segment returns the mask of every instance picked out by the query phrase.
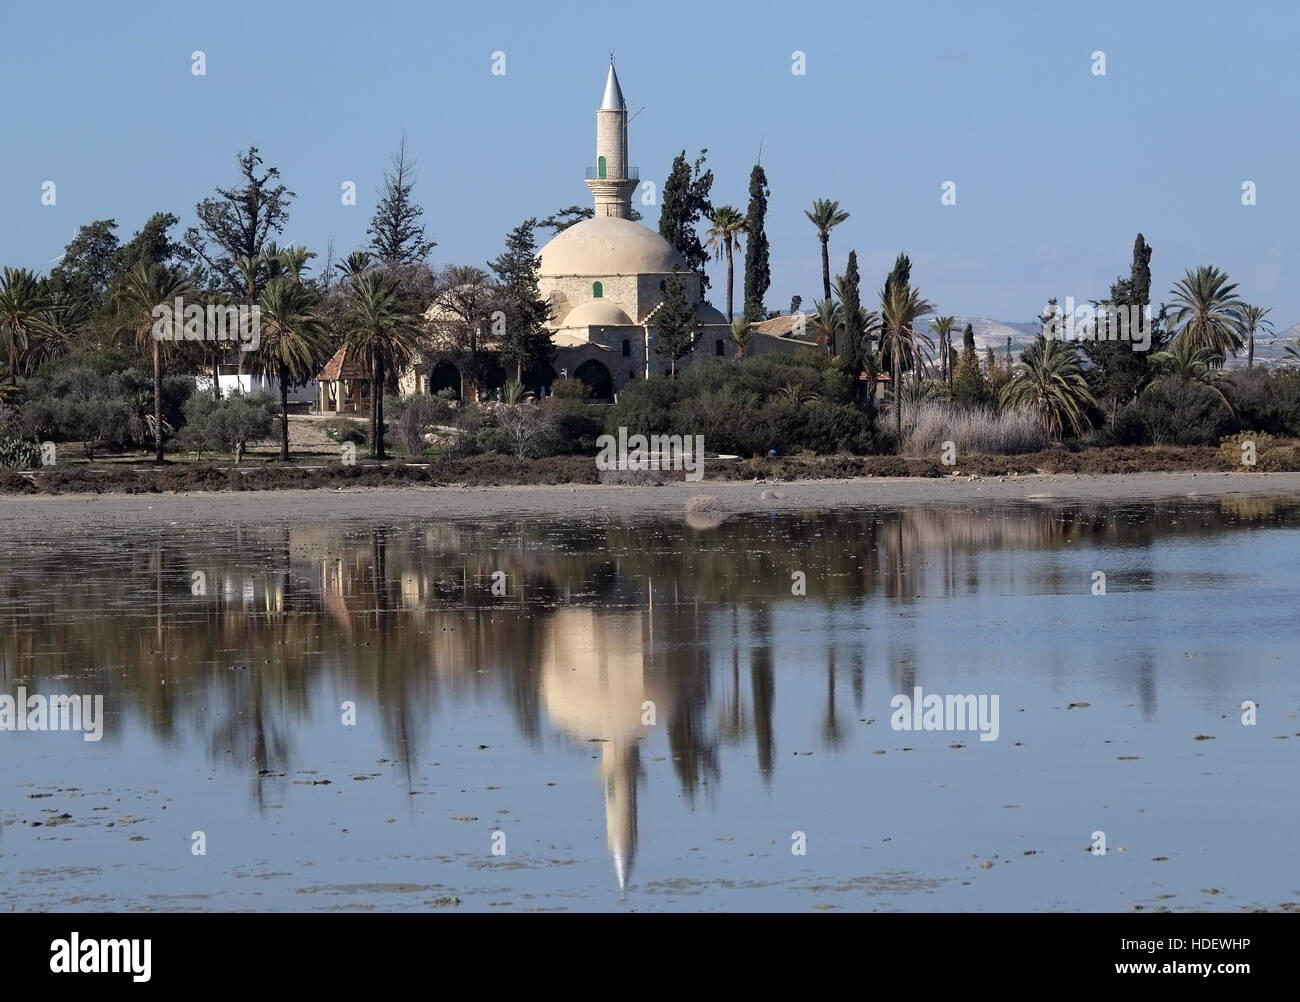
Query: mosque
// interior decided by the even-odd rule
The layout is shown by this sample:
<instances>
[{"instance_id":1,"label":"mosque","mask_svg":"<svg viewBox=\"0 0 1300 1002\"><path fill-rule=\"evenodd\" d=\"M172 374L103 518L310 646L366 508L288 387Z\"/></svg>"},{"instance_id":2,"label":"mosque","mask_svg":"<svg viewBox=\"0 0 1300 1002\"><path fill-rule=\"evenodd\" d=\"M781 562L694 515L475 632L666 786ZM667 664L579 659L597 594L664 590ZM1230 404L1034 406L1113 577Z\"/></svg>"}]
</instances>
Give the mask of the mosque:
<instances>
[{"instance_id":1,"label":"mosque","mask_svg":"<svg viewBox=\"0 0 1300 1002\"><path fill-rule=\"evenodd\" d=\"M540 250L539 288L551 307L552 340L558 351L555 366L590 384L596 397L606 397L630 381L669 370L669 363L655 353L655 314L663 302L667 282L676 272L684 286L687 302L695 307L700 332L693 350L677 364L682 366L698 355L726 355L731 348L728 319L702 300L700 277L677 250L657 232L631 219L631 196L639 184L638 169L629 165L627 108L612 60L596 117L595 165L587 170L586 184L594 198L594 216L560 232Z\"/></svg>"},{"instance_id":2,"label":"mosque","mask_svg":"<svg viewBox=\"0 0 1300 1002\"><path fill-rule=\"evenodd\" d=\"M668 372L672 363L656 353L655 317L663 302L668 280L676 273L683 284L688 304L695 308L698 327L695 346L675 364L678 369L701 357L733 357L736 351L727 317L702 299L700 275L692 270L684 257L661 234L632 219L631 198L639 183L639 170L629 164L627 105L611 58L596 119L596 154L585 179L594 199L594 216L565 228L540 249L539 292L552 308L548 326L557 354L549 370L524 380L534 388L548 387L556 378L578 378L590 385L595 400L608 400L629 382ZM449 388L464 398L473 394L462 378L460 359L448 351L424 355L398 382L403 395ZM756 325L755 336L745 350L747 356L775 351L793 352L804 344L790 337L788 320L780 332L767 330L768 324ZM490 396L510 378L500 366L494 366L478 395ZM434 321L442 308L436 302L426 316ZM322 389L322 410L333 410L326 401L327 389ZM490 338L482 339L485 349L494 347Z\"/></svg>"}]
</instances>

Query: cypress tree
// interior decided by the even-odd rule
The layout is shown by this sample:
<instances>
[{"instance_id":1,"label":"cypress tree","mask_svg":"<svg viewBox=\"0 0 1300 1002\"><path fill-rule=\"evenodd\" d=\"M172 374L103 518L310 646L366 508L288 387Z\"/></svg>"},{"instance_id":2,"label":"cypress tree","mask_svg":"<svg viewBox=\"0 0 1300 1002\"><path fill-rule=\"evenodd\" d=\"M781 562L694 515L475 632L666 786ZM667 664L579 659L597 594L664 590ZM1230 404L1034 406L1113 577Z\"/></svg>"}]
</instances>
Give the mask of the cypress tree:
<instances>
[{"instance_id":1,"label":"cypress tree","mask_svg":"<svg viewBox=\"0 0 1300 1002\"><path fill-rule=\"evenodd\" d=\"M764 297L771 283L770 275L769 244L765 229L765 219L769 194L765 172L760 164L756 164L751 172L749 190L750 198L746 220L748 242L746 247L744 291L744 318L755 323L762 321L765 317Z\"/></svg>"},{"instance_id":2,"label":"cypress tree","mask_svg":"<svg viewBox=\"0 0 1300 1002\"><path fill-rule=\"evenodd\" d=\"M1162 350L1164 340L1163 333L1157 329L1153 318L1152 343L1147 353L1133 350L1131 342L1115 340L1083 340L1079 346L1091 365L1087 376L1096 396L1109 400L1112 407L1134 399L1146 376L1148 354ZM1151 266L1152 249L1140 232L1135 239L1129 277L1119 277L1111 286L1108 300L1102 306L1147 308L1150 304Z\"/></svg>"},{"instance_id":3,"label":"cypress tree","mask_svg":"<svg viewBox=\"0 0 1300 1002\"><path fill-rule=\"evenodd\" d=\"M844 328L844 336L841 348L841 356L844 360L846 370L855 381L862 370L864 357L863 342L864 333L861 320L860 297L860 276L855 250L850 250L842 285L843 291L843 298L841 306Z\"/></svg>"},{"instance_id":4,"label":"cypress tree","mask_svg":"<svg viewBox=\"0 0 1300 1002\"><path fill-rule=\"evenodd\" d=\"M664 186L659 227L660 235L682 254L692 270L700 276L702 294L710 284L705 269L709 255L699 237L697 226L701 220L711 218L714 210L710 198L713 176L711 171L704 168L706 150L702 150L693 167L687 161L684 149L674 160L670 174Z\"/></svg>"}]
</instances>

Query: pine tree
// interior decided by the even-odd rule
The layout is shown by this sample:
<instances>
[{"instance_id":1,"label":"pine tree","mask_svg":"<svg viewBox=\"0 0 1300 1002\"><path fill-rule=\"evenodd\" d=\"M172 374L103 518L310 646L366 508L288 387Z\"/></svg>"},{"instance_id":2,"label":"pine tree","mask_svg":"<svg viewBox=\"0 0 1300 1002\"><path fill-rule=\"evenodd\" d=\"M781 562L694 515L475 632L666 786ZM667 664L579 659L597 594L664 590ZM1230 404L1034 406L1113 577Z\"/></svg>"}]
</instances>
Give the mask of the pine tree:
<instances>
[{"instance_id":1,"label":"pine tree","mask_svg":"<svg viewBox=\"0 0 1300 1002\"><path fill-rule=\"evenodd\" d=\"M669 361L671 373L675 376L675 363L689 352L695 341L697 322L694 308L687 302L684 283L677 272L666 280L664 298L654 317L655 333L655 353Z\"/></svg>"},{"instance_id":2,"label":"pine tree","mask_svg":"<svg viewBox=\"0 0 1300 1002\"><path fill-rule=\"evenodd\" d=\"M746 224L748 239L745 262L744 301L744 318L753 322L761 322L765 316L764 297L771 283L768 239L765 230L765 220L769 194L766 176L760 164L756 164L751 173L749 192L750 196Z\"/></svg>"},{"instance_id":3,"label":"pine tree","mask_svg":"<svg viewBox=\"0 0 1300 1002\"><path fill-rule=\"evenodd\" d=\"M556 352L546 325L550 317L550 305L538 294L538 272L540 265L535 239L536 219L529 218L516 227L508 234L505 251L490 264L498 285L501 311L504 315L504 335L501 352L503 363L514 366L517 380L522 382L526 374L543 368L554 359Z\"/></svg>"},{"instance_id":4,"label":"pine tree","mask_svg":"<svg viewBox=\"0 0 1300 1002\"><path fill-rule=\"evenodd\" d=\"M386 170L378 204L367 232L371 239L371 249L380 262L390 268L424 262L437 243L425 239L425 226L419 222L424 210L411 196L416 179L417 162L406 155L406 134L403 133L399 149L392 159L391 170Z\"/></svg>"},{"instance_id":5,"label":"pine tree","mask_svg":"<svg viewBox=\"0 0 1300 1002\"><path fill-rule=\"evenodd\" d=\"M704 269L710 257L697 232L697 225L702 220L712 218L714 212L710 197L713 176L711 171L704 168L706 150L702 150L692 167L687 161L684 149L675 159L668 179L664 185L659 228L660 235L682 254L692 270L701 276L701 291L708 289L709 282Z\"/></svg>"}]
</instances>

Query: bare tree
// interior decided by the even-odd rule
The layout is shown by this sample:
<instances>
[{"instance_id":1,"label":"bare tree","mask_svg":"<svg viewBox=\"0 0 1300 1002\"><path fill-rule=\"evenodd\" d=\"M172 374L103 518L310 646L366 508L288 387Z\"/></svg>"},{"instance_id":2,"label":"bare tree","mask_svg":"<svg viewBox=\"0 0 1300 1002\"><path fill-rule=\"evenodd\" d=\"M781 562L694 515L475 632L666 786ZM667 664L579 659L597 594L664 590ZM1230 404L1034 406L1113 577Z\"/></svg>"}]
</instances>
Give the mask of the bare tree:
<instances>
[{"instance_id":1,"label":"bare tree","mask_svg":"<svg viewBox=\"0 0 1300 1002\"><path fill-rule=\"evenodd\" d=\"M526 455L528 443L552 427L551 419L540 406L530 401L504 406L498 411L497 422L515 447L515 455L521 459Z\"/></svg>"}]
</instances>

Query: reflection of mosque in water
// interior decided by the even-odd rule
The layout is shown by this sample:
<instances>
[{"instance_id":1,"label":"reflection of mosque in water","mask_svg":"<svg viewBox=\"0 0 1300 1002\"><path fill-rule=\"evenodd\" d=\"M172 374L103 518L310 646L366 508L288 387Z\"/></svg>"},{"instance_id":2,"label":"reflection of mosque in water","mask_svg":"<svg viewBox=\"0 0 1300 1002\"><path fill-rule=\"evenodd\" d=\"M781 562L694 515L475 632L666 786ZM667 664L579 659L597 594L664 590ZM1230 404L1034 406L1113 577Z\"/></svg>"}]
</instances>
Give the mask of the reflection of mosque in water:
<instances>
[{"instance_id":1,"label":"reflection of mosque in water","mask_svg":"<svg viewBox=\"0 0 1300 1002\"><path fill-rule=\"evenodd\" d=\"M645 714L672 711L646 674L653 616L640 613L601 615L591 608L560 609L549 622L541 654L542 701L555 725L575 740L602 742L600 775L603 782L608 843L621 889L625 887L635 855L637 842L637 789L641 775L639 743L646 730Z\"/></svg>"},{"instance_id":2,"label":"reflection of mosque in water","mask_svg":"<svg viewBox=\"0 0 1300 1002\"><path fill-rule=\"evenodd\" d=\"M836 623L837 611L879 599L895 610L924 598L974 595L991 588L1003 594L1066 594L1078 587L1065 560L1011 560L1016 552L1074 551L1081 542L1145 553L1157 540L1300 522L1300 506L1226 501L1196 505L1030 506L997 511L936 508L728 521L721 530L693 536L680 524L645 527L548 522L423 524L404 527L241 527L215 534L107 540L69 555L31 551L0 570L0 603L11 609L7 642L0 650L0 684L22 677L33 687L74 672L95 673L106 663L135 667L101 674L104 692L167 741L185 726L206 735L214 757L249 769L256 799L290 769L295 734L323 686L344 686L374 703L386 743L412 783L419 775L420 747L436 711L489 698L510 709L522 743L538 744L549 728L578 746L597 741L608 844L620 885L627 884L636 853L641 740L663 737L681 795L690 800L718 777L721 746L752 743L755 768L766 783L776 772L774 714L779 643L794 635L825 637L799 656L825 665L823 740L829 749L845 741L843 686L860 703L865 667L873 658L900 692L926 676L905 632L871 634ZM1148 716L1157 703L1151 649L1114 668ZM792 559L809 570L810 598L792 601L787 590ZM1129 571L1129 589L1153 589L1160 570L1141 561ZM83 610L102 607L103 580L121 581L115 606L88 618ZM49 595L47 582L54 577L84 583ZM505 595L490 591L494 573L505 575ZM655 726L641 723L647 701L654 704Z\"/></svg>"}]
</instances>

